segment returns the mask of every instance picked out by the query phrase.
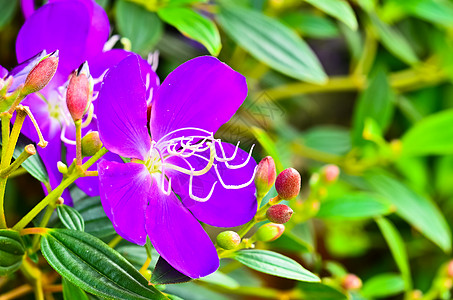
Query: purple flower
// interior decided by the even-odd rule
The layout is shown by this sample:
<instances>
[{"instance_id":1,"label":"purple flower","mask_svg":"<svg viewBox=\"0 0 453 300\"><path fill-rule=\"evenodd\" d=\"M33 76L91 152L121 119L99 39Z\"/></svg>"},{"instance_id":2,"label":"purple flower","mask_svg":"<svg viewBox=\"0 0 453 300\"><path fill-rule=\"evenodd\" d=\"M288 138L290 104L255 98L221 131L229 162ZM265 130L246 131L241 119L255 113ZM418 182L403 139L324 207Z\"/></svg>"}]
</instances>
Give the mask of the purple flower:
<instances>
[{"instance_id":1,"label":"purple flower","mask_svg":"<svg viewBox=\"0 0 453 300\"><path fill-rule=\"evenodd\" d=\"M72 71L80 66L84 61L88 61L90 72L97 84L94 89L98 90L106 70L128 56L129 52L121 50L112 50L104 52L103 48L108 39L110 27L107 16L103 9L92 0L52 0L35 11L32 0L22 1L23 8L27 18L18 35L16 43L17 60L21 62L44 50L50 52L58 49L60 54L59 67L53 79L46 88L41 91L39 95L30 95L22 103L29 106L34 114L45 138L50 143L46 149L37 149L49 173L50 184L53 188L61 182L62 176L57 169L57 162L62 159L61 154L63 144L67 149L67 160L70 164L75 156L75 127L66 106L66 91L68 78ZM87 178L78 179L75 183L91 196L99 195L97 178ZM23 133L37 143L38 137L31 122L26 120L23 127ZM83 134L97 129L96 115L88 127L84 128ZM144 72L153 73L149 65L142 63ZM62 197L71 202L69 194L66 192ZM96 102L93 102L94 109L96 112ZM115 159L112 155L109 159ZM121 161L117 156L116 160Z\"/></svg>"},{"instance_id":2,"label":"purple flower","mask_svg":"<svg viewBox=\"0 0 453 300\"><path fill-rule=\"evenodd\" d=\"M205 276L218 269L219 261L214 245L198 221L214 226L225 227L238 226L247 222L254 216L257 208L253 179L256 163L250 154L234 146L214 138L213 133L235 113L247 95L247 85L244 77L213 57L199 57L182 64L170 74L159 88L152 102L150 126L151 138L147 125L146 79L141 74L137 56L131 55L109 71L104 80L98 99L99 108L98 115L100 137L106 148L122 157L131 158L131 162L120 163L104 160L98 164L101 198L105 212L112 222L116 230L123 238L140 245L145 245L147 235L153 245L163 258L179 271L193 278Z\"/></svg>"}]
</instances>

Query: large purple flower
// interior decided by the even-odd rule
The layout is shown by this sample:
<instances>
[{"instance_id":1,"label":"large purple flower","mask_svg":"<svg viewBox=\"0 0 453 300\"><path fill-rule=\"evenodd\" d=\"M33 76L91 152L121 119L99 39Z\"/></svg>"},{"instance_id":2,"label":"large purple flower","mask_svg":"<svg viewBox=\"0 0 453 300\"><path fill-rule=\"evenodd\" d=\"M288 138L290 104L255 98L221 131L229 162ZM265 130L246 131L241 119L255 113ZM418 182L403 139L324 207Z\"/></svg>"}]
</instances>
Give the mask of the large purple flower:
<instances>
[{"instance_id":1,"label":"large purple flower","mask_svg":"<svg viewBox=\"0 0 453 300\"><path fill-rule=\"evenodd\" d=\"M213 133L235 113L247 95L247 85L244 77L213 57L199 57L182 64L170 74L159 88L152 103L150 126L151 138L147 125L146 80L141 73L137 56L131 55L109 71L104 79L99 96L98 120L100 137L107 149L123 157L131 158L131 162L120 163L104 160L98 164L101 198L104 209L119 234L124 238L136 244L145 245L147 235L153 245L163 258L179 271L193 278L205 276L218 269L219 261L214 245L198 221L214 226L231 227L247 223L254 215L257 208L253 179L256 163L250 155L237 147L214 138Z\"/></svg>"},{"instance_id":2,"label":"large purple flower","mask_svg":"<svg viewBox=\"0 0 453 300\"><path fill-rule=\"evenodd\" d=\"M21 62L44 50L50 52L58 49L60 54L59 66L57 72L49 85L38 94L28 96L22 103L29 106L34 114L45 138L50 143L46 149L37 149L48 171L51 186L55 187L61 180L62 176L57 169L57 162L62 159L61 154L63 145L67 146L67 160L70 164L75 156L75 127L66 106L65 94L70 73L86 60L89 64L91 73L96 83L100 82L105 71L129 55L131 53L121 50L112 50L104 52L103 48L108 39L110 27L107 16L103 9L92 0L52 0L35 11L31 0L22 1L27 18L18 35L16 43L17 60ZM98 182L96 178L81 178L75 183L91 196L98 195ZM23 133L37 143L38 137L31 122L26 120L23 127ZM96 130L96 115L92 123L83 130L83 135L91 130ZM142 62L143 72L153 73L150 66ZM70 202L69 192L62 196ZM99 84L95 87L95 91L99 89ZM96 112L96 101L94 107Z\"/></svg>"}]
</instances>

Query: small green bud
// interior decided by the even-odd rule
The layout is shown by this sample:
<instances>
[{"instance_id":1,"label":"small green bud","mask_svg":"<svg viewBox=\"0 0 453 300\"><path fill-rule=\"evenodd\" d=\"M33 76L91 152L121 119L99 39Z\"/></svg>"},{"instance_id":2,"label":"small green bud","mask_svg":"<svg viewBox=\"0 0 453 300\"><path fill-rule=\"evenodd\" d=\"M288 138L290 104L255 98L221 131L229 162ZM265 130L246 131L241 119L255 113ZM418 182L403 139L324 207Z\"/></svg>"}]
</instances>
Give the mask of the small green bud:
<instances>
[{"instance_id":1,"label":"small green bud","mask_svg":"<svg viewBox=\"0 0 453 300\"><path fill-rule=\"evenodd\" d=\"M362 282L360 278L354 274L350 274L352 273L346 275L342 278L341 283L342 287L346 290L359 290L362 286Z\"/></svg>"},{"instance_id":2,"label":"small green bud","mask_svg":"<svg viewBox=\"0 0 453 300\"><path fill-rule=\"evenodd\" d=\"M66 174L68 173L68 169L67 165L60 161L58 161L57 164L58 171L62 174Z\"/></svg>"},{"instance_id":3,"label":"small green bud","mask_svg":"<svg viewBox=\"0 0 453 300\"><path fill-rule=\"evenodd\" d=\"M36 92L44 88L48 84L55 74L58 66L59 58L59 54L58 50L46 56L31 70L26 79L23 87L21 90L21 94L25 96Z\"/></svg>"},{"instance_id":4,"label":"small green bud","mask_svg":"<svg viewBox=\"0 0 453 300\"><path fill-rule=\"evenodd\" d=\"M274 161L271 156L267 156L261 160L257 167L255 178L255 185L257 189L257 197L264 197L269 191L274 184L276 179L276 169Z\"/></svg>"},{"instance_id":5,"label":"small green bud","mask_svg":"<svg viewBox=\"0 0 453 300\"><path fill-rule=\"evenodd\" d=\"M255 236L258 241L268 242L266 241L273 241L280 237L283 233L285 229L285 226L281 224L271 223L267 223L269 224L262 225L257 231L255 235Z\"/></svg>"},{"instance_id":6,"label":"small green bud","mask_svg":"<svg viewBox=\"0 0 453 300\"><path fill-rule=\"evenodd\" d=\"M293 168L288 168L281 172L277 177L275 185L277 192L281 199L288 200L292 199L298 196L301 186L301 177L298 171Z\"/></svg>"},{"instance_id":7,"label":"small green bud","mask_svg":"<svg viewBox=\"0 0 453 300\"><path fill-rule=\"evenodd\" d=\"M272 206L266 211L266 215L269 220L270 221L274 223L283 224L289 221L293 213L293 210L288 206L284 204L277 204Z\"/></svg>"},{"instance_id":8,"label":"small green bud","mask_svg":"<svg viewBox=\"0 0 453 300\"><path fill-rule=\"evenodd\" d=\"M236 232L232 231L224 231L219 234L216 239L217 244L222 248L227 250L231 250L237 247L241 242L241 238Z\"/></svg>"},{"instance_id":9,"label":"small green bud","mask_svg":"<svg viewBox=\"0 0 453 300\"><path fill-rule=\"evenodd\" d=\"M87 156L92 156L98 152L102 147L103 145L99 137L99 133L96 131L91 131L82 138L81 146L82 148L82 156L86 157Z\"/></svg>"}]
</instances>

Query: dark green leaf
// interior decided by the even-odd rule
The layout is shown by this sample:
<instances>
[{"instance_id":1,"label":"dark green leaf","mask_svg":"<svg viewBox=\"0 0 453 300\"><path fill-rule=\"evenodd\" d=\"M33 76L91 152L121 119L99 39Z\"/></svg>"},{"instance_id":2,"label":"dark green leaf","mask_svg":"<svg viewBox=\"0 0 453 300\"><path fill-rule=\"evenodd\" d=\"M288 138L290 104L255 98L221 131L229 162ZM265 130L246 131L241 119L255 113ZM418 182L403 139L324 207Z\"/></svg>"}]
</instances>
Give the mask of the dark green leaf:
<instances>
[{"instance_id":1,"label":"dark green leaf","mask_svg":"<svg viewBox=\"0 0 453 300\"><path fill-rule=\"evenodd\" d=\"M156 14L145 9L140 5L123 0L118 0L115 6L116 14L116 21L119 33L131 41L132 51L143 55L148 54L159 40L163 32L163 28L162 23Z\"/></svg>"},{"instance_id":2,"label":"dark green leaf","mask_svg":"<svg viewBox=\"0 0 453 300\"><path fill-rule=\"evenodd\" d=\"M63 204L64 205L57 205L57 209L58 215L61 221L66 228L74 230L84 231L85 226L83 218L78 211L71 207Z\"/></svg>"},{"instance_id":3,"label":"dark green leaf","mask_svg":"<svg viewBox=\"0 0 453 300\"><path fill-rule=\"evenodd\" d=\"M170 7L168 8L160 9L158 12L159 17L164 21L177 28L180 32L186 36L199 42L204 45L211 55L217 56L221 49L221 44L220 35L214 22L204 17L188 8L180 7Z\"/></svg>"},{"instance_id":4,"label":"dark green leaf","mask_svg":"<svg viewBox=\"0 0 453 300\"><path fill-rule=\"evenodd\" d=\"M63 299L66 300L89 300L89 299L85 292L81 289L64 278L62 278L63 294Z\"/></svg>"},{"instance_id":5,"label":"dark green leaf","mask_svg":"<svg viewBox=\"0 0 453 300\"><path fill-rule=\"evenodd\" d=\"M410 44L406 39L397 29L393 28L379 19L376 15L370 13L370 16L372 23L376 29L378 35L382 43L387 50L400 59L410 65L416 64L419 61L415 53Z\"/></svg>"},{"instance_id":6,"label":"dark green leaf","mask_svg":"<svg viewBox=\"0 0 453 300\"><path fill-rule=\"evenodd\" d=\"M22 263L23 258L25 251L24 244L20 235L17 231L12 230L8 229L0 229L0 276L12 273L19 269Z\"/></svg>"},{"instance_id":7,"label":"dark green leaf","mask_svg":"<svg viewBox=\"0 0 453 300\"><path fill-rule=\"evenodd\" d=\"M394 98L395 96L388 82L384 72L380 71L372 78L368 86L360 96L356 105L353 118L352 140L355 145L360 144L364 137L362 137L366 119L370 118L374 120L383 131L387 128L391 120L394 109Z\"/></svg>"},{"instance_id":8,"label":"dark green leaf","mask_svg":"<svg viewBox=\"0 0 453 300\"><path fill-rule=\"evenodd\" d=\"M148 285L147 280L124 258L117 252L109 247L100 240L84 232L65 229L50 229L41 237L41 250L44 256L51 266L63 277L77 286L95 295L112 299L167 299L164 295L153 287Z\"/></svg>"},{"instance_id":9,"label":"dark green leaf","mask_svg":"<svg viewBox=\"0 0 453 300\"><path fill-rule=\"evenodd\" d=\"M317 217L324 218L347 219L357 219L370 218L391 213L393 209L391 204L381 197L372 194L364 193L355 193L357 194L342 195L341 197L323 202L317 215Z\"/></svg>"},{"instance_id":10,"label":"dark green leaf","mask_svg":"<svg viewBox=\"0 0 453 300\"><path fill-rule=\"evenodd\" d=\"M150 282L154 284L170 284L187 282L193 279L181 273L177 270L172 267L166 260L161 257L160 256L152 274Z\"/></svg>"},{"instance_id":11,"label":"dark green leaf","mask_svg":"<svg viewBox=\"0 0 453 300\"><path fill-rule=\"evenodd\" d=\"M402 138L403 148L402 155L434 155L453 154L453 110L446 110L429 116L417 123L408 131L405 134Z\"/></svg>"},{"instance_id":12,"label":"dark green leaf","mask_svg":"<svg viewBox=\"0 0 453 300\"><path fill-rule=\"evenodd\" d=\"M243 250L234 253L231 257L232 258L253 269L258 271L276 276L297 280L302 281L314 282L321 281L318 277L304 268L297 262L289 258L278 253L266 250Z\"/></svg>"},{"instance_id":13,"label":"dark green leaf","mask_svg":"<svg viewBox=\"0 0 453 300\"><path fill-rule=\"evenodd\" d=\"M397 213L408 222L441 248L447 252L451 250L451 233L448 225L444 217L436 205L430 200L416 193L403 184L392 178L382 174L372 174L366 177L366 179L373 189L390 201L397 209Z\"/></svg>"},{"instance_id":14,"label":"dark green leaf","mask_svg":"<svg viewBox=\"0 0 453 300\"><path fill-rule=\"evenodd\" d=\"M11 21L15 14L19 5L18 6L19 2L18 0L0 0L0 29L5 26Z\"/></svg>"},{"instance_id":15,"label":"dark green leaf","mask_svg":"<svg viewBox=\"0 0 453 300\"><path fill-rule=\"evenodd\" d=\"M221 7L218 20L227 34L241 46L247 50L251 55L267 64L276 70L297 79L317 83L323 83L328 79L319 61L313 52L304 41L291 30L280 22L254 10L251 10L239 7L230 7L225 5Z\"/></svg>"},{"instance_id":16,"label":"dark green leaf","mask_svg":"<svg viewBox=\"0 0 453 300\"><path fill-rule=\"evenodd\" d=\"M348 3L344 0L304 0L307 2L328 14L336 18L341 21L353 30L356 30L358 26L356 18L354 12Z\"/></svg>"},{"instance_id":17,"label":"dark green leaf","mask_svg":"<svg viewBox=\"0 0 453 300\"><path fill-rule=\"evenodd\" d=\"M85 225L85 231L99 238L102 238L114 235L116 232L111 222L106 215L103 208L99 197L94 197L92 198L86 198L82 200L75 203L74 207L81 215L84 221Z\"/></svg>"},{"instance_id":18,"label":"dark green leaf","mask_svg":"<svg viewBox=\"0 0 453 300\"><path fill-rule=\"evenodd\" d=\"M411 275L410 271L409 262L405 245L403 240L400 234L394 225L388 220L384 218L377 218L376 222L384 237L389 247L393 257L401 273L405 283L405 285L408 290L411 289L412 285Z\"/></svg>"},{"instance_id":19,"label":"dark green leaf","mask_svg":"<svg viewBox=\"0 0 453 300\"><path fill-rule=\"evenodd\" d=\"M370 298L377 298L393 296L401 293L405 290L405 285L404 281L399 274L386 273L384 274L380 274L369 279L365 282L361 290L361 294L365 297Z\"/></svg>"}]
</instances>

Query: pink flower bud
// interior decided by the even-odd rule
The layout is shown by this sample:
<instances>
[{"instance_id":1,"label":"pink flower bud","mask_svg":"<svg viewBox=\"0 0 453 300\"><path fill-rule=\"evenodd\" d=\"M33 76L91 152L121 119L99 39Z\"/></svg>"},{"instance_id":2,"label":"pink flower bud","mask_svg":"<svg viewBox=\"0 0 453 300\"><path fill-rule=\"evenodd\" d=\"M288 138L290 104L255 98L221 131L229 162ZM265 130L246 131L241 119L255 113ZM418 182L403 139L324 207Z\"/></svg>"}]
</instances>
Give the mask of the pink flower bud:
<instances>
[{"instance_id":1,"label":"pink flower bud","mask_svg":"<svg viewBox=\"0 0 453 300\"><path fill-rule=\"evenodd\" d=\"M23 87L21 90L21 94L25 96L38 91L44 88L50 81L53 77L57 69L59 60L59 54L58 50L46 56L31 70L26 79Z\"/></svg>"},{"instance_id":2,"label":"pink flower bud","mask_svg":"<svg viewBox=\"0 0 453 300\"><path fill-rule=\"evenodd\" d=\"M281 199L289 200L295 198L299 194L301 186L301 177L298 171L293 168L288 168L281 172L277 177L275 185L277 192Z\"/></svg>"},{"instance_id":3,"label":"pink flower bud","mask_svg":"<svg viewBox=\"0 0 453 300\"><path fill-rule=\"evenodd\" d=\"M92 95L93 91L93 82L91 76L90 76L87 62L84 62L79 68L71 77L68 87L66 97L67 106L70 113L74 121L82 119L82 118L88 109L91 102Z\"/></svg>"},{"instance_id":4,"label":"pink flower bud","mask_svg":"<svg viewBox=\"0 0 453 300\"><path fill-rule=\"evenodd\" d=\"M448 262L447 269L447 275L448 277L452 277L453 279L453 260L451 260Z\"/></svg>"},{"instance_id":5,"label":"pink flower bud","mask_svg":"<svg viewBox=\"0 0 453 300\"><path fill-rule=\"evenodd\" d=\"M281 224L272 223L268 223L260 227L256 233L255 236L258 241L262 241L265 242L269 241L273 241L280 237L283 233L285 229L285 226Z\"/></svg>"},{"instance_id":6,"label":"pink flower bud","mask_svg":"<svg viewBox=\"0 0 453 300\"><path fill-rule=\"evenodd\" d=\"M255 185L257 189L257 197L261 197L265 196L274 184L276 179L276 169L274 161L271 156L266 156L268 157L263 158L258 165L255 177Z\"/></svg>"},{"instance_id":7,"label":"pink flower bud","mask_svg":"<svg viewBox=\"0 0 453 300\"><path fill-rule=\"evenodd\" d=\"M231 250L237 247L241 242L241 238L236 232L232 231L224 231L219 234L216 239L217 244L222 248L227 250Z\"/></svg>"},{"instance_id":8,"label":"pink flower bud","mask_svg":"<svg viewBox=\"0 0 453 300\"><path fill-rule=\"evenodd\" d=\"M340 170L338 166L331 164L324 166L322 170L322 174L324 178L327 183L332 183L336 181L337 180L340 173Z\"/></svg>"},{"instance_id":9,"label":"pink flower bud","mask_svg":"<svg viewBox=\"0 0 453 300\"><path fill-rule=\"evenodd\" d=\"M362 287L362 283L361 279L354 274L352 274L350 273L343 277L341 284L344 289L349 290L357 290L361 288Z\"/></svg>"},{"instance_id":10,"label":"pink flower bud","mask_svg":"<svg viewBox=\"0 0 453 300\"><path fill-rule=\"evenodd\" d=\"M269 220L274 223L283 224L289 221L293 213L293 210L288 206L284 204L277 204L272 206L267 210L266 215Z\"/></svg>"},{"instance_id":11,"label":"pink flower bud","mask_svg":"<svg viewBox=\"0 0 453 300\"><path fill-rule=\"evenodd\" d=\"M103 145L99 137L99 133L96 131L92 131L88 133L82 138L81 146L82 148L82 156L92 156L98 152L102 147Z\"/></svg>"}]
</instances>

